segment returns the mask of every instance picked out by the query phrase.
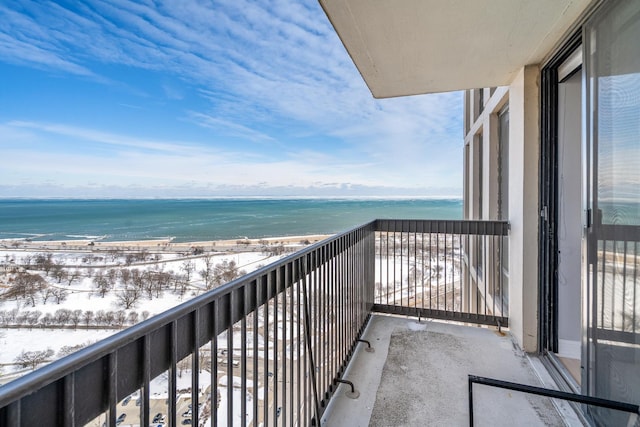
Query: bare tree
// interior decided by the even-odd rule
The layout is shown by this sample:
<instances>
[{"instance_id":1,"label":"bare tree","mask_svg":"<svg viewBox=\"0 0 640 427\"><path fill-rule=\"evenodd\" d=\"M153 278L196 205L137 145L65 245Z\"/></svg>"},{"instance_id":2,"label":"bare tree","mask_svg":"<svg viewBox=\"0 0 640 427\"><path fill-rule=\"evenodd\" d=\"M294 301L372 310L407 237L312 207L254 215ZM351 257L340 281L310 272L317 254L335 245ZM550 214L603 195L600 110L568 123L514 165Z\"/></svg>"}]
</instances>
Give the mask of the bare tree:
<instances>
[{"instance_id":1,"label":"bare tree","mask_svg":"<svg viewBox=\"0 0 640 427\"><path fill-rule=\"evenodd\" d=\"M99 310L95 313L95 317L94 317L96 325L101 325L105 324L105 311L103 310Z\"/></svg>"},{"instance_id":2,"label":"bare tree","mask_svg":"<svg viewBox=\"0 0 640 427\"><path fill-rule=\"evenodd\" d=\"M131 270L130 271L130 278L131 282L134 286L140 290L144 290L146 283L146 279L144 273L138 269L133 269Z\"/></svg>"},{"instance_id":3,"label":"bare tree","mask_svg":"<svg viewBox=\"0 0 640 427\"><path fill-rule=\"evenodd\" d=\"M35 307L36 301L36 296L46 285L45 280L38 274L32 274L25 272L20 272L15 276L14 285L2 296L11 297L17 299L21 298L30 303L32 307Z\"/></svg>"},{"instance_id":4,"label":"bare tree","mask_svg":"<svg viewBox=\"0 0 640 427\"><path fill-rule=\"evenodd\" d=\"M76 351L80 350L85 347L85 344L80 344L76 345L64 346L59 349L57 353L58 357L63 357L76 352Z\"/></svg>"},{"instance_id":5,"label":"bare tree","mask_svg":"<svg viewBox=\"0 0 640 427\"><path fill-rule=\"evenodd\" d=\"M82 310L78 309L76 309L71 312L70 320L74 327L74 329L76 329L82 317Z\"/></svg>"},{"instance_id":6,"label":"bare tree","mask_svg":"<svg viewBox=\"0 0 640 427\"><path fill-rule=\"evenodd\" d=\"M40 290L40 294L43 304L47 305L46 304L49 299L54 297L54 289L52 286L46 285Z\"/></svg>"},{"instance_id":7,"label":"bare tree","mask_svg":"<svg viewBox=\"0 0 640 427\"><path fill-rule=\"evenodd\" d=\"M132 277L132 275L130 270L126 268L122 268L119 272L120 277L122 282L124 286L128 285L131 281Z\"/></svg>"},{"instance_id":8,"label":"bare tree","mask_svg":"<svg viewBox=\"0 0 640 427\"><path fill-rule=\"evenodd\" d=\"M111 268L112 269L108 269L105 275L106 279L111 287L112 288L115 286L118 280L119 275L119 271L117 269Z\"/></svg>"},{"instance_id":9,"label":"bare tree","mask_svg":"<svg viewBox=\"0 0 640 427\"><path fill-rule=\"evenodd\" d=\"M103 298L104 298L106 294L110 291L112 287L108 280L100 270L94 274L93 281L94 286L97 290L98 294Z\"/></svg>"},{"instance_id":10,"label":"bare tree","mask_svg":"<svg viewBox=\"0 0 640 427\"><path fill-rule=\"evenodd\" d=\"M35 256L34 263L35 267L44 271L47 276L48 276L50 272L54 265L51 253L40 253Z\"/></svg>"},{"instance_id":11,"label":"bare tree","mask_svg":"<svg viewBox=\"0 0 640 427\"><path fill-rule=\"evenodd\" d=\"M140 296L140 292L137 288L133 287L129 287L121 290L116 295L116 300L120 306L127 310L133 308L137 302Z\"/></svg>"},{"instance_id":12,"label":"bare tree","mask_svg":"<svg viewBox=\"0 0 640 427\"><path fill-rule=\"evenodd\" d=\"M108 252L112 262L114 262L120 257L121 253L122 252L118 249L116 248L114 249L110 249Z\"/></svg>"},{"instance_id":13,"label":"bare tree","mask_svg":"<svg viewBox=\"0 0 640 427\"><path fill-rule=\"evenodd\" d=\"M61 283L62 281L67 279L68 275L67 271L64 268L63 262L57 261L53 263L52 270L52 275L57 281L57 283Z\"/></svg>"},{"instance_id":14,"label":"bare tree","mask_svg":"<svg viewBox=\"0 0 640 427\"><path fill-rule=\"evenodd\" d=\"M187 358L183 359L177 363L178 371L178 377L182 377L183 370L187 370L191 368L191 361L190 357L185 357Z\"/></svg>"},{"instance_id":15,"label":"bare tree","mask_svg":"<svg viewBox=\"0 0 640 427\"><path fill-rule=\"evenodd\" d=\"M23 368L28 368L35 369L38 365L48 361L48 359L54 355L54 351L50 349L39 351L24 351L17 356L14 360L16 364Z\"/></svg>"},{"instance_id":16,"label":"bare tree","mask_svg":"<svg viewBox=\"0 0 640 427\"><path fill-rule=\"evenodd\" d=\"M138 312L134 311L130 311L127 317L127 321L132 325L138 323L139 316Z\"/></svg>"},{"instance_id":17,"label":"bare tree","mask_svg":"<svg viewBox=\"0 0 640 427\"><path fill-rule=\"evenodd\" d=\"M195 269L195 265L192 261L188 260L185 260L181 266L180 268L184 273L184 280L185 280L187 284L191 282L191 277Z\"/></svg>"},{"instance_id":18,"label":"bare tree","mask_svg":"<svg viewBox=\"0 0 640 427\"><path fill-rule=\"evenodd\" d=\"M26 322L30 325L30 329L37 324L42 314L42 312L36 310L36 311L29 312L26 318Z\"/></svg>"},{"instance_id":19,"label":"bare tree","mask_svg":"<svg viewBox=\"0 0 640 427\"><path fill-rule=\"evenodd\" d=\"M214 267L213 262L213 256L209 254L203 258L204 264L205 264L205 268L199 272L199 273L203 280L205 285L205 289L211 289L213 286L213 276L214 278L213 271Z\"/></svg>"},{"instance_id":20,"label":"bare tree","mask_svg":"<svg viewBox=\"0 0 640 427\"><path fill-rule=\"evenodd\" d=\"M49 287L52 289L52 293L53 297L55 300L56 304L60 304L61 302L66 300L68 293L68 292L65 288Z\"/></svg>"},{"instance_id":21,"label":"bare tree","mask_svg":"<svg viewBox=\"0 0 640 427\"><path fill-rule=\"evenodd\" d=\"M64 325L68 323L70 319L71 315L71 310L65 309L58 309L54 314L53 318L56 323L60 325Z\"/></svg>"},{"instance_id":22,"label":"bare tree","mask_svg":"<svg viewBox=\"0 0 640 427\"><path fill-rule=\"evenodd\" d=\"M76 269L72 271L68 271L66 279L67 281L67 286L71 286L72 283L77 280L82 276L82 272L80 270Z\"/></svg>"},{"instance_id":23,"label":"bare tree","mask_svg":"<svg viewBox=\"0 0 640 427\"><path fill-rule=\"evenodd\" d=\"M151 299L155 295L156 298L159 298L162 294L164 290L169 289L174 278L173 274L169 272L160 271L158 272L149 272L148 279L145 288L148 298Z\"/></svg>"},{"instance_id":24,"label":"bare tree","mask_svg":"<svg viewBox=\"0 0 640 427\"><path fill-rule=\"evenodd\" d=\"M93 311L89 310L87 310L82 314L83 321L88 328L89 324L93 321L94 314Z\"/></svg>"},{"instance_id":25,"label":"bare tree","mask_svg":"<svg viewBox=\"0 0 640 427\"><path fill-rule=\"evenodd\" d=\"M109 325L113 325L115 321L115 313L112 311L107 311L104 316L105 324Z\"/></svg>"},{"instance_id":26,"label":"bare tree","mask_svg":"<svg viewBox=\"0 0 640 427\"><path fill-rule=\"evenodd\" d=\"M126 313L124 310L119 310L114 313L114 319L113 321L116 327L122 328L127 318Z\"/></svg>"},{"instance_id":27,"label":"bare tree","mask_svg":"<svg viewBox=\"0 0 640 427\"><path fill-rule=\"evenodd\" d=\"M230 261L225 260L221 263L217 264L214 269L214 278L213 280L215 285L218 286L233 280L247 273L243 270L238 270L237 266L234 260Z\"/></svg>"},{"instance_id":28,"label":"bare tree","mask_svg":"<svg viewBox=\"0 0 640 427\"><path fill-rule=\"evenodd\" d=\"M7 319L8 323L14 323L18 313L18 309L16 308L13 309L8 311L7 314Z\"/></svg>"},{"instance_id":29,"label":"bare tree","mask_svg":"<svg viewBox=\"0 0 640 427\"><path fill-rule=\"evenodd\" d=\"M41 319L40 321L42 325L46 327L52 324L53 322L53 318L51 314L50 313L46 313Z\"/></svg>"}]
</instances>

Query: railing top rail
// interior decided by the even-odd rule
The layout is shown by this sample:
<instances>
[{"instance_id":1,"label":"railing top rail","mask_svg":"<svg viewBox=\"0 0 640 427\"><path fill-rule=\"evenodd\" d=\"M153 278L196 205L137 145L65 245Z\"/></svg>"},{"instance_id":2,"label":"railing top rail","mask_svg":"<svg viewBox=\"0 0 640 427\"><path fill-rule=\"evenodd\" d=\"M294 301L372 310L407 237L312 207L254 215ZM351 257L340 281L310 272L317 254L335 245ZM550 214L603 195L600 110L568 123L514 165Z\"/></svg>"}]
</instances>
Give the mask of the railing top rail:
<instances>
[{"instance_id":1,"label":"railing top rail","mask_svg":"<svg viewBox=\"0 0 640 427\"><path fill-rule=\"evenodd\" d=\"M385 232L408 232L427 233L477 235L491 235L504 236L508 235L509 229L509 225L508 221L496 220L431 220L409 219L377 219L375 222L375 230Z\"/></svg>"},{"instance_id":2,"label":"railing top rail","mask_svg":"<svg viewBox=\"0 0 640 427\"><path fill-rule=\"evenodd\" d=\"M0 408L70 374L78 369L106 356L114 351L127 345L209 304L258 279L283 266L288 265L348 235L363 229L370 228L372 232L375 221L371 221L323 240L273 263L205 293L91 345L83 349L64 357L0 387Z\"/></svg>"}]
</instances>

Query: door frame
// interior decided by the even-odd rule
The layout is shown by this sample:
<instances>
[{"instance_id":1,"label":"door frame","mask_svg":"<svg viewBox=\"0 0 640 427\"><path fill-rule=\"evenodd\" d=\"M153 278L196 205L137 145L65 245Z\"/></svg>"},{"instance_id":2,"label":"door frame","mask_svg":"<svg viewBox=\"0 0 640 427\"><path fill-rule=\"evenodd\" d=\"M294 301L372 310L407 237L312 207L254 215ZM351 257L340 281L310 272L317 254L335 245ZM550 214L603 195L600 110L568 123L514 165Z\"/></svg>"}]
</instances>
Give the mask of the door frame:
<instances>
[{"instance_id":1,"label":"door frame","mask_svg":"<svg viewBox=\"0 0 640 427\"><path fill-rule=\"evenodd\" d=\"M558 353L558 254L557 225L559 218L559 208L557 201L559 173L558 166L558 69L574 52L582 46L582 28L578 28L567 40L555 55L546 64L541 71L541 108L540 117L541 121L539 197L540 214L539 219L539 239L538 284L539 288L538 343L539 354Z\"/></svg>"}]
</instances>

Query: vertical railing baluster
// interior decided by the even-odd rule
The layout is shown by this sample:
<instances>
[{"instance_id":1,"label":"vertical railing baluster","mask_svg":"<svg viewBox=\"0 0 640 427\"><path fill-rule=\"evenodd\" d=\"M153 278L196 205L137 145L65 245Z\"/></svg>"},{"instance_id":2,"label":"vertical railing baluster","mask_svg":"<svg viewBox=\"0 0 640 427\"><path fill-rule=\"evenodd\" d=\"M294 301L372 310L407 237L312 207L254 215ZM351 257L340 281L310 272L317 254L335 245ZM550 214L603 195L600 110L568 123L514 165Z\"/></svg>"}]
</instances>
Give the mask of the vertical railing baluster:
<instances>
[{"instance_id":1,"label":"vertical railing baluster","mask_svg":"<svg viewBox=\"0 0 640 427\"><path fill-rule=\"evenodd\" d=\"M420 224L420 273L419 278L420 276L421 301L420 308L425 308L425 294L424 290L425 284L425 272L424 253L425 249L424 244L424 236L425 238L424 229L424 222L422 221L418 224Z\"/></svg>"},{"instance_id":2,"label":"vertical railing baluster","mask_svg":"<svg viewBox=\"0 0 640 427\"><path fill-rule=\"evenodd\" d=\"M271 377L269 364L270 360L269 356L270 340L269 325L270 321L269 314L269 308L272 292L272 286L271 272L269 272L263 280L264 280L266 288L265 302L263 308L263 338L264 342L263 357L263 422L265 427L269 427L269 393L270 387L269 382Z\"/></svg>"},{"instance_id":3,"label":"vertical railing baluster","mask_svg":"<svg viewBox=\"0 0 640 427\"><path fill-rule=\"evenodd\" d=\"M432 305L433 303L433 256L432 227L432 223L430 220L428 229L429 241L429 299L429 307L430 311L433 307Z\"/></svg>"},{"instance_id":4,"label":"vertical railing baluster","mask_svg":"<svg viewBox=\"0 0 640 427\"><path fill-rule=\"evenodd\" d=\"M386 280L384 285L384 289L386 297L386 304L389 305L389 294L390 288L389 283L390 279L389 268L389 231L387 230L385 231L386 241L385 249L386 267Z\"/></svg>"},{"instance_id":5,"label":"vertical railing baluster","mask_svg":"<svg viewBox=\"0 0 640 427\"><path fill-rule=\"evenodd\" d=\"M327 373L326 368L327 358L327 349L326 345L327 341L327 312L328 308L326 298L327 298L326 287L326 278L324 269L326 265L323 258L324 248L315 252L315 263L314 276L319 286L319 292L321 296L319 310L322 315L320 323L320 329L319 334L320 338L318 351L319 357L322 362L320 365L321 390L325 392L327 385ZM325 400L325 396L321 396L322 402L326 405Z\"/></svg>"},{"instance_id":6,"label":"vertical railing baluster","mask_svg":"<svg viewBox=\"0 0 640 427\"><path fill-rule=\"evenodd\" d=\"M396 222L394 220L393 225L394 223L393 234L393 285L392 304L396 306L396 298L397 300L396 291L396 237L396 231L395 226Z\"/></svg>"},{"instance_id":7,"label":"vertical railing baluster","mask_svg":"<svg viewBox=\"0 0 640 427\"><path fill-rule=\"evenodd\" d=\"M448 291L447 284L448 286L447 274L448 270L447 269L448 250L447 245L448 237L449 235L446 228L447 223L445 223L445 228L443 237L444 239L444 266L443 270L444 280L444 309L446 312L448 307L447 303L448 295Z\"/></svg>"},{"instance_id":8,"label":"vertical railing baluster","mask_svg":"<svg viewBox=\"0 0 640 427\"><path fill-rule=\"evenodd\" d=\"M150 363L151 365L150 356L150 339L149 334L145 334L142 339L142 383L141 392L142 396L140 408L140 421L141 425L145 426L149 425L150 402L149 398L150 392Z\"/></svg>"},{"instance_id":9,"label":"vertical railing baluster","mask_svg":"<svg viewBox=\"0 0 640 427\"><path fill-rule=\"evenodd\" d=\"M17 400L9 404L6 408L6 416L7 426L22 426L21 419L21 400ZM115 424L115 417L114 422Z\"/></svg>"},{"instance_id":10,"label":"vertical railing baluster","mask_svg":"<svg viewBox=\"0 0 640 427\"><path fill-rule=\"evenodd\" d=\"M68 427L75 427L75 374L76 373L72 372L65 376L62 381L63 391L63 405L62 422L63 426Z\"/></svg>"},{"instance_id":11,"label":"vertical railing baluster","mask_svg":"<svg viewBox=\"0 0 640 427\"><path fill-rule=\"evenodd\" d=\"M247 288L246 285L239 289L242 291L242 297L240 301L242 305L240 314L242 315L241 326L241 357L240 361L241 383L241 426L246 426L247 422L247 360L247 341L246 300L248 296Z\"/></svg>"},{"instance_id":12,"label":"vertical railing baluster","mask_svg":"<svg viewBox=\"0 0 640 427\"><path fill-rule=\"evenodd\" d=\"M305 401L302 398L301 394L302 388L301 384L303 381L301 373L303 355L301 353L301 328L300 305L300 286L301 276L299 263L300 263L299 259L295 264L295 269L298 273L292 289L292 293L295 297L292 306L295 304L296 314L296 341L296 370L295 375L296 381L296 397L295 401L296 411L296 425L300 426L302 421L301 405L305 405ZM317 250L313 252L317 254Z\"/></svg>"},{"instance_id":13,"label":"vertical railing baluster","mask_svg":"<svg viewBox=\"0 0 640 427\"><path fill-rule=\"evenodd\" d=\"M233 426L234 422L233 411L233 383L234 385L233 376L233 327L234 325L233 320L235 316L235 307L236 291L234 290L229 293L229 312L225 314L228 316L227 337L227 385L226 383L227 391L227 426Z\"/></svg>"},{"instance_id":14,"label":"vertical railing baluster","mask_svg":"<svg viewBox=\"0 0 640 427\"><path fill-rule=\"evenodd\" d=\"M274 369L273 374L274 394L273 417L274 425L278 425L277 413L277 409L279 405L279 362L280 364L279 357L280 352L279 345L278 329L279 315L279 302L280 288L279 284L280 276L280 268L275 269L275 276L274 315Z\"/></svg>"},{"instance_id":15,"label":"vertical railing baluster","mask_svg":"<svg viewBox=\"0 0 640 427\"><path fill-rule=\"evenodd\" d=\"M288 266L284 266L284 273L281 278L283 284L281 293L282 301L282 382L281 380L282 388L282 403L281 410L282 424L287 426L287 415L288 411L287 398L287 379L288 375L287 368L287 342L288 338L287 329L287 319L288 315L286 294L288 289L287 286L289 282L290 278Z\"/></svg>"},{"instance_id":16,"label":"vertical railing baluster","mask_svg":"<svg viewBox=\"0 0 640 427\"><path fill-rule=\"evenodd\" d=\"M199 392L200 388L199 384L200 362L199 335L200 327L199 310L195 309L192 314L192 338L193 342L191 352L192 350L192 396L191 400L192 406L192 423L195 425L199 425ZM142 425L148 425L146 423Z\"/></svg>"},{"instance_id":17,"label":"vertical railing baluster","mask_svg":"<svg viewBox=\"0 0 640 427\"><path fill-rule=\"evenodd\" d=\"M116 410L117 400L117 368L118 370L117 361L117 349L108 355L108 402L107 425L114 426L117 418Z\"/></svg>"},{"instance_id":18,"label":"vertical railing baluster","mask_svg":"<svg viewBox=\"0 0 640 427\"><path fill-rule=\"evenodd\" d=\"M638 286L634 284L633 289L633 309L632 332L636 334L638 321L637 323L638 300L638 296L637 294ZM638 242L634 242L633 259L634 259L633 270L633 283L636 284L638 283L638 261L639 257L638 248Z\"/></svg>"},{"instance_id":19,"label":"vertical railing baluster","mask_svg":"<svg viewBox=\"0 0 640 427\"><path fill-rule=\"evenodd\" d=\"M622 316L622 327L621 325L622 330L626 330L626 311L625 303L627 295L626 285L627 269L627 256L628 242L625 240L623 243L623 248L622 279L623 283L622 284L622 310L621 308Z\"/></svg>"},{"instance_id":20,"label":"vertical railing baluster","mask_svg":"<svg viewBox=\"0 0 640 427\"><path fill-rule=\"evenodd\" d=\"M485 233L481 238L483 243L483 259L481 260L483 267L482 272L483 270L484 290L484 302L483 306L484 306L483 314L485 315L489 314L487 312L488 305L487 304L489 273L489 262L490 254L488 250L488 237Z\"/></svg>"},{"instance_id":21,"label":"vertical railing baluster","mask_svg":"<svg viewBox=\"0 0 640 427\"><path fill-rule=\"evenodd\" d=\"M170 366L168 372L168 418L170 427L176 427L177 423L177 412L176 408L177 390L177 348L178 344L177 331L177 323L175 320L170 323Z\"/></svg>"},{"instance_id":22,"label":"vertical railing baluster","mask_svg":"<svg viewBox=\"0 0 640 427\"><path fill-rule=\"evenodd\" d=\"M294 334L293 336L295 322L294 313L293 291L296 272L293 268L287 283L289 295L289 341L288 345L289 349L289 383L288 387L289 395L289 414L290 424L294 425L294 418L293 414L295 405L294 400L294 347L295 349L294 340Z\"/></svg>"},{"instance_id":23,"label":"vertical railing baluster","mask_svg":"<svg viewBox=\"0 0 640 427\"><path fill-rule=\"evenodd\" d=\"M75 408L75 379L76 377L75 372L72 372L62 379L62 393L63 399L62 424L66 427L73 427L76 425Z\"/></svg>"},{"instance_id":24,"label":"vertical railing baluster","mask_svg":"<svg viewBox=\"0 0 640 427\"><path fill-rule=\"evenodd\" d=\"M255 301L255 306L253 309L252 336L253 340L252 365L252 398L253 408L252 425L256 426L259 425L258 393L260 376L259 375L258 367L259 333L259 322L258 322L260 302L263 298L262 293L262 289L258 278L252 283Z\"/></svg>"},{"instance_id":25,"label":"vertical railing baluster","mask_svg":"<svg viewBox=\"0 0 640 427\"><path fill-rule=\"evenodd\" d=\"M601 308L600 321L600 325L595 326L604 328L605 302L605 277L606 255L606 240L602 240L602 252L601 279L599 282L602 294L601 301L602 301Z\"/></svg>"},{"instance_id":26,"label":"vertical railing baluster","mask_svg":"<svg viewBox=\"0 0 640 427\"><path fill-rule=\"evenodd\" d=\"M212 326L213 336L211 342L211 375L210 398L210 403L212 419L212 426L218 426L218 344L218 300L214 299L212 307ZM175 402L174 404L174 412L175 410Z\"/></svg>"},{"instance_id":27,"label":"vertical railing baluster","mask_svg":"<svg viewBox=\"0 0 640 427\"><path fill-rule=\"evenodd\" d=\"M418 227L418 223L414 221L415 227L413 234L414 241L413 246L414 246L413 257L413 276L414 288L413 292L414 300L413 306L417 308L418 306L418 300L417 302L418 296L418 260L417 243Z\"/></svg>"}]
</instances>

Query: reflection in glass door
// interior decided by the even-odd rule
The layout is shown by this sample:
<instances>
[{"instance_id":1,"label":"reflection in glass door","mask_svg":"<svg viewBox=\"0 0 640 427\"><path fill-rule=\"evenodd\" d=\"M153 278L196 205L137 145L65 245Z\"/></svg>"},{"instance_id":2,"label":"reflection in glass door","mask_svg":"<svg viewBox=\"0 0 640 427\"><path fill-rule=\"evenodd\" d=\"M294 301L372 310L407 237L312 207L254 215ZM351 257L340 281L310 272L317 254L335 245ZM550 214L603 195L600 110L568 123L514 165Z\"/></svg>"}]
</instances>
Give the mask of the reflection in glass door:
<instances>
[{"instance_id":1,"label":"reflection in glass door","mask_svg":"<svg viewBox=\"0 0 640 427\"><path fill-rule=\"evenodd\" d=\"M583 383L583 393L624 402L640 402L640 41L640 1L611 2L586 25L584 35L585 47L587 122L586 206L589 213L586 249L587 259L585 271L587 282L587 293L583 355L586 361ZM627 425L630 415L608 410L589 408L588 411L597 425Z\"/></svg>"}]
</instances>

